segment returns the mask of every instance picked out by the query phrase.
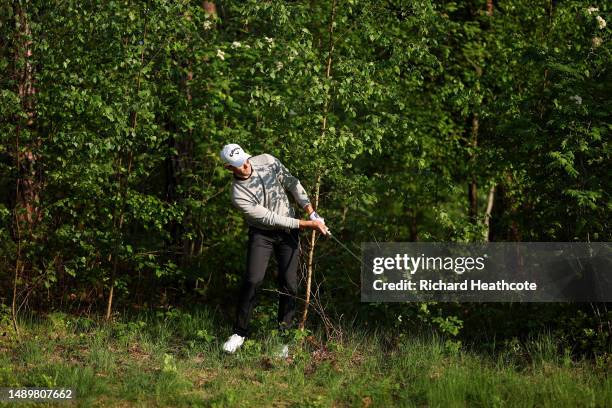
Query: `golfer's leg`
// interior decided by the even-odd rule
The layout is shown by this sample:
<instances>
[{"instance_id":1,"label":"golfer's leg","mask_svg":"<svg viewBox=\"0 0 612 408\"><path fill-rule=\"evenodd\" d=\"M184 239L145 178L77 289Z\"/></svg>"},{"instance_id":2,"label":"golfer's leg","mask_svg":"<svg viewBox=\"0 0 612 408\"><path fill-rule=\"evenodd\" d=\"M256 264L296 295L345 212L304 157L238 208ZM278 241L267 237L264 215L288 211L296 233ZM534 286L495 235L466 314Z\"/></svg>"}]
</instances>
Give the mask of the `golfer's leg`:
<instances>
[{"instance_id":1,"label":"golfer's leg","mask_svg":"<svg viewBox=\"0 0 612 408\"><path fill-rule=\"evenodd\" d=\"M296 228L289 233L282 233L283 238L276 248L275 253L278 266L278 284L280 293L278 315L279 328L284 329L292 327L296 309L297 281L297 273L299 261L299 232Z\"/></svg>"},{"instance_id":2,"label":"golfer's leg","mask_svg":"<svg viewBox=\"0 0 612 408\"><path fill-rule=\"evenodd\" d=\"M247 253L247 267L240 292L238 303L234 328L234 333L244 336L248 336L248 329L252 311L256 303L256 291L263 281L270 256L273 250L273 242L269 237L255 230L249 231L249 237Z\"/></svg>"}]
</instances>

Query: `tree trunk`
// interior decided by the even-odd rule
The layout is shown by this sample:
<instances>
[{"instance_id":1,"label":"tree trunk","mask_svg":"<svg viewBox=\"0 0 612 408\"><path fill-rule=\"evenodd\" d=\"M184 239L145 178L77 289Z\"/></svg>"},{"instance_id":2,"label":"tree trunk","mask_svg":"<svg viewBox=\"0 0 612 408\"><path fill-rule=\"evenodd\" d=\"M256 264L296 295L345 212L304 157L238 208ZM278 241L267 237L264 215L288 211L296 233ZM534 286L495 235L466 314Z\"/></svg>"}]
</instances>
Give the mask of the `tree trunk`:
<instances>
[{"instance_id":1,"label":"tree trunk","mask_svg":"<svg viewBox=\"0 0 612 408\"><path fill-rule=\"evenodd\" d=\"M24 123L23 118L15 117L15 143L14 160L17 171L15 186L14 217L13 236L16 242L17 248L13 281L12 318L14 329L18 334L17 315L18 282L22 279L26 264L22 257L23 229L27 228L28 242L32 242L33 228L40 218L39 198L41 186L37 176L37 162L38 156L35 150L39 147L40 139L32 137L35 114L34 106L36 89L34 87L34 70L32 62L32 36L29 18L27 11L23 5L16 3L15 8L15 30L14 59L15 67L14 74L17 79L17 91L22 109L26 118ZM25 132L26 138L21 140Z\"/></svg>"},{"instance_id":2,"label":"tree trunk","mask_svg":"<svg viewBox=\"0 0 612 408\"><path fill-rule=\"evenodd\" d=\"M469 210L468 208L469 219L472 224L476 224L478 220L477 186L474 165L475 160L479 126L479 117L478 113L474 113L472 117L471 136L471 146L473 150L470 156L471 172L471 181L468 186L468 192Z\"/></svg>"},{"instance_id":3,"label":"tree trunk","mask_svg":"<svg viewBox=\"0 0 612 408\"><path fill-rule=\"evenodd\" d=\"M23 110L27 118L24 127L21 119L17 119L16 134L18 139L16 145L19 150L15 151L18 171L18 186L16 200L18 206L25 210L25 214L20 214L20 220L25 221L30 234L35 223L39 220L40 212L38 206L40 190L40 185L37 180L36 171L38 157L34 150L38 147L38 141L30 137L28 139L33 140L26 144L19 145L21 135L24 131L29 133L33 131L34 115L34 98L35 92L33 75L34 71L31 60L32 50L31 30L28 16L24 7L18 4L16 15L17 40L15 54L16 74L19 79L18 86L18 93Z\"/></svg>"},{"instance_id":4,"label":"tree trunk","mask_svg":"<svg viewBox=\"0 0 612 408\"><path fill-rule=\"evenodd\" d=\"M494 202L495 194L495 184L493 184L490 189L488 194L487 205L485 212L485 221L486 228L484 238L486 243L489 241L490 233L490 220L492 212Z\"/></svg>"},{"instance_id":5,"label":"tree trunk","mask_svg":"<svg viewBox=\"0 0 612 408\"><path fill-rule=\"evenodd\" d=\"M468 213L470 222L475 225L478 221L477 185L474 164L476 153L476 149L478 144L479 128L480 124L479 119L479 113L474 112L472 116L471 133L471 144L473 151L470 158L471 165L471 180L468 186L468 194L469 208ZM494 6L493 0L486 0L486 14L489 16L493 16ZM482 66L475 66L476 72L478 77L482 77L483 71ZM479 89L479 82L476 85L477 92ZM488 217L485 221L488 229Z\"/></svg>"},{"instance_id":6,"label":"tree trunk","mask_svg":"<svg viewBox=\"0 0 612 408\"><path fill-rule=\"evenodd\" d=\"M417 221L417 217L416 210L412 208L409 208L407 212L408 212L408 216L410 221L410 241L412 242L416 242L419 240L418 236Z\"/></svg>"},{"instance_id":7,"label":"tree trunk","mask_svg":"<svg viewBox=\"0 0 612 408\"><path fill-rule=\"evenodd\" d=\"M307 266L307 276L305 302L301 320L299 326L300 330L304 330L306 319L307 321L308 309L310 304L314 254L316 241L316 231L312 230L310 238L310 242ZM325 78L328 79L331 77L331 72L333 59L334 43L334 26L336 11L336 0L332 0L332 4L331 15L328 29L329 35L329 44L327 61L326 66ZM323 119L320 138L324 138L328 127L327 123L330 104L330 96L328 91L326 94L326 100L323 111ZM320 196L320 190L322 177L320 171L316 177L314 203L314 209L317 210Z\"/></svg>"},{"instance_id":8,"label":"tree trunk","mask_svg":"<svg viewBox=\"0 0 612 408\"><path fill-rule=\"evenodd\" d=\"M308 309L310 304L311 298L311 292L313 269L314 250L316 242L316 231L312 231L309 240L309 249L307 263L307 278L306 285L305 304L301 320L299 326L300 330L304 330L306 319L307 321ZM319 196L321 176L319 175L317 178L315 186L316 189L315 194L315 199L314 208L317 209L318 207Z\"/></svg>"}]
</instances>

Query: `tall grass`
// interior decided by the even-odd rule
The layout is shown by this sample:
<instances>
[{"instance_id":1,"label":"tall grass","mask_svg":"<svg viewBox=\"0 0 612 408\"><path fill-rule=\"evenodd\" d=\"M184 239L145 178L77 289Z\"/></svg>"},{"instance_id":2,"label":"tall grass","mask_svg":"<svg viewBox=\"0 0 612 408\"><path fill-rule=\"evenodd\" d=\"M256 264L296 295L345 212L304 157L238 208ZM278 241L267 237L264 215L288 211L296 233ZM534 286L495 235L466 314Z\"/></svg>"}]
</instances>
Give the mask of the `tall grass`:
<instances>
[{"instance_id":1,"label":"tall grass","mask_svg":"<svg viewBox=\"0 0 612 408\"><path fill-rule=\"evenodd\" d=\"M559 352L556 340L546 333L525 343L515 344L496 354L483 354L466 347L457 351L434 334L409 335L352 327L345 327L345 340L341 343L321 343L321 333L314 333L315 341L293 341L290 359L278 361L271 354L281 340L273 330L247 342L236 355L225 355L219 350L230 329L205 308L192 314L175 311L127 316L110 324L90 319L54 314L44 317L25 317L21 319L22 335L21 341L9 336L0 341L0 386L70 387L76 389L78 406L241 406L399 406L466 407L517 406L558 407L568 406L599 407L612 406L612 384L608 375L610 366L573 360L568 352Z\"/></svg>"}]
</instances>

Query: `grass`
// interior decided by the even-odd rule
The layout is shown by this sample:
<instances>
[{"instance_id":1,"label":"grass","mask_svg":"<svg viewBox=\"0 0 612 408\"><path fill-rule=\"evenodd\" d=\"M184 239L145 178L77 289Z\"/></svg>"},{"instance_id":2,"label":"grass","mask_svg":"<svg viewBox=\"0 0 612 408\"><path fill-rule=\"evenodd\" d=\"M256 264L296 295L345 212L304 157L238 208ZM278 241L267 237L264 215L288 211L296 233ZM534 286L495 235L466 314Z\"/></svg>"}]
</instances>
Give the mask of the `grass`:
<instances>
[{"instance_id":1,"label":"grass","mask_svg":"<svg viewBox=\"0 0 612 408\"><path fill-rule=\"evenodd\" d=\"M392 406L423 407L515 407L612 407L612 383L609 377L610 363L596 364L591 361L575 361L567 354L558 354L554 339L545 336L492 355L484 355L465 348L455 351L436 336L400 336L390 340L387 333L367 333L355 328L348 330L344 341L317 347L313 342L294 342L290 359L280 360L271 357L271 352L280 342L274 331L260 330L261 335L247 341L239 353L230 357L219 350L229 331L228 327L218 323L210 312L204 310L189 314L176 311L144 314L117 320L111 325L85 318L79 318L57 313L44 317L29 317L21 321L21 342L9 335L0 338L0 387L70 387L76 389L76 406L167 407L203 406L210 407L288 406L297 407L387 407ZM29 404L39 407L53 404Z\"/></svg>"}]
</instances>

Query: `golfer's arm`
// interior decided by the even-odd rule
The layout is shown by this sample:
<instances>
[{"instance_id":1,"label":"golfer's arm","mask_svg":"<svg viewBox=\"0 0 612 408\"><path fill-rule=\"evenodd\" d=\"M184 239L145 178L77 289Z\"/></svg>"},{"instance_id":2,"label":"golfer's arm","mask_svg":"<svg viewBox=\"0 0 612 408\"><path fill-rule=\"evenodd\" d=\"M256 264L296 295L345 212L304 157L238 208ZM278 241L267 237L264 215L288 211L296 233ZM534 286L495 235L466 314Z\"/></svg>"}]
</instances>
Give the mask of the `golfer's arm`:
<instances>
[{"instance_id":1,"label":"golfer's arm","mask_svg":"<svg viewBox=\"0 0 612 408\"><path fill-rule=\"evenodd\" d=\"M305 190L298 179L290 174L284 178L284 185L287 190L291 193L297 203L306 211L311 210L309 213L312 212L312 206Z\"/></svg>"},{"instance_id":2,"label":"golfer's arm","mask_svg":"<svg viewBox=\"0 0 612 408\"><path fill-rule=\"evenodd\" d=\"M303 207L304 211L308 214L306 215L310 215L314 210L311 204L309 203Z\"/></svg>"},{"instance_id":3,"label":"golfer's arm","mask_svg":"<svg viewBox=\"0 0 612 408\"><path fill-rule=\"evenodd\" d=\"M300 223L298 219L277 214L259 204L253 203L246 199L239 198L235 198L232 202L234 206L244 214L247 218L267 226L293 229L300 228Z\"/></svg>"},{"instance_id":4,"label":"golfer's arm","mask_svg":"<svg viewBox=\"0 0 612 408\"><path fill-rule=\"evenodd\" d=\"M291 193L297 203L309 214L313 211L313 209L307 194L305 190L298 179L290 173L288 169L275 157L271 156L275 163L277 173L284 188Z\"/></svg>"},{"instance_id":5,"label":"golfer's arm","mask_svg":"<svg viewBox=\"0 0 612 408\"><path fill-rule=\"evenodd\" d=\"M315 221L305 220L300 219L299 222L299 229L313 229L315 226Z\"/></svg>"}]
</instances>

